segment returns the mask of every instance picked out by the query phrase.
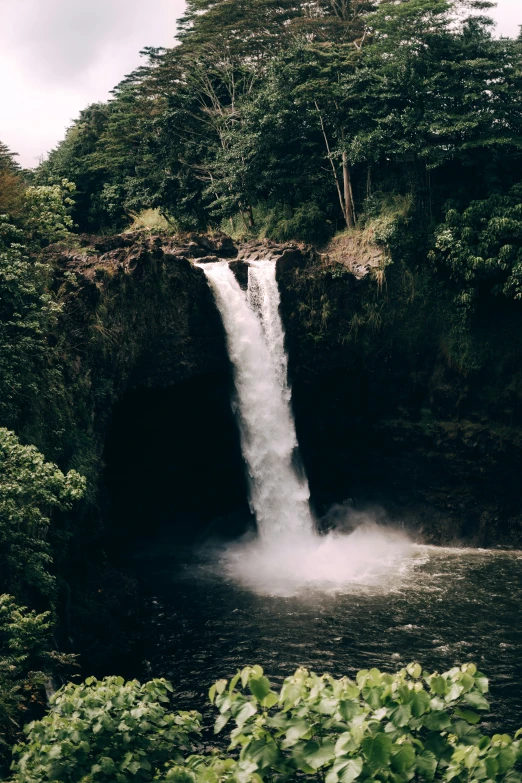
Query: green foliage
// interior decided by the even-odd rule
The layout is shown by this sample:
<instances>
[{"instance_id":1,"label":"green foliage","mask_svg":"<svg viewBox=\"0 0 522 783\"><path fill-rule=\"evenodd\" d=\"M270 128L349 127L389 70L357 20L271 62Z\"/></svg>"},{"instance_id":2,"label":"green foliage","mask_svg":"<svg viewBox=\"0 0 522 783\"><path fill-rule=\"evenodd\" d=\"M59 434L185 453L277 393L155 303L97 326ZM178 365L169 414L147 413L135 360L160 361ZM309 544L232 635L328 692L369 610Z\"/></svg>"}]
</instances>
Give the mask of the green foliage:
<instances>
[{"instance_id":1,"label":"green foliage","mask_svg":"<svg viewBox=\"0 0 522 783\"><path fill-rule=\"evenodd\" d=\"M23 446L15 434L4 428L0 428L0 591L12 592L18 597L33 592L52 598L55 588L55 580L50 571L52 556L48 539L50 520L49 515L53 509L67 510L71 508L73 502L83 496L85 489L85 479L73 470L64 475L54 464L46 462L42 454L33 446Z\"/></svg>"},{"instance_id":2,"label":"green foliage","mask_svg":"<svg viewBox=\"0 0 522 783\"><path fill-rule=\"evenodd\" d=\"M47 244L67 238L74 225L70 212L75 203L71 196L75 189L75 185L64 178L59 184L44 186L30 186L25 192L24 228L32 249L37 249Z\"/></svg>"},{"instance_id":3,"label":"green foliage","mask_svg":"<svg viewBox=\"0 0 522 783\"><path fill-rule=\"evenodd\" d=\"M324 783L349 783L375 780L403 783L410 781L481 781L520 783L522 764L522 742L505 734L485 735L480 728L481 714L488 712L488 680L470 663L441 674L423 672L420 664L412 664L393 675L374 669L360 671L354 680L317 675L302 668L286 679L280 691L274 690L260 666L246 667L230 681L220 679L210 690L210 698L219 710L214 732L230 727L229 753L190 754L191 741L199 733L199 716L195 713L171 713L166 710L168 683L158 679L143 685L111 676L100 683L91 678L81 686L67 685L53 698L48 716L27 726L27 741L16 748L13 783L65 783L138 780L177 783L240 783L312 779Z\"/></svg>"},{"instance_id":4,"label":"green foliage","mask_svg":"<svg viewBox=\"0 0 522 783\"><path fill-rule=\"evenodd\" d=\"M240 747L239 759L229 766L227 777L234 780L254 778L284 780L303 775L331 783L350 783L354 780L408 781L414 778L418 780L520 780L522 749L520 741L505 735L485 736L477 725L489 707L486 696L489 681L470 663L440 675L423 672L419 664L413 664L393 675L375 669L359 671L354 681L347 678L337 680L329 675L318 676L302 668L286 679L280 692L274 691L260 667L247 667L230 682L221 679L209 692L220 712L215 729L219 733L231 720L231 748ZM204 759L187 762L205 781Z\"/></svg>"},{"instance_id":5,"label":"green foliage","mask_svg":"<svg viewBox=\"0 0 522 783\"><path fill-rule=\"evenodd\" d=\"M12 745L19 736L21 724L34 714L36 708L42 709L45 699L44 685L61 670L70 668L74 662L74 657L56 653L52 648L51 634L53 625L50 612L37 613L17 604L12 596L5 594L0 596L0 766L7 761Z\"/></svg>"},{"instance_id":6,"label":"green foliage","mask_svg":"<svg viewBox=\"0 0 522 783\"><path fill-rule=\"evenodd\" d=\"M128 783L152 781L168 759L175 763L183 762L183 753L188 753L190 740L200 733L200 716L194 712L170 713L167 709L172 686L164 680L156 679L142 685L136 681L125 682L121 677L107 677L102 682L90 677L81 685L68 684L51 698L49 715L26 726L27 741L15 749L14 782L19 783L81 783Z\"/></svg>"},{"instance_id":7,"label":"green foliage","mask_svg":"<svg viewBox=\"0 0 522 783\"><path fill-rule=\"evenodd\" d=\"M5 216L0 216L0 412L3 422L16 422L16 412L23 408L27 400L39 393L42 376L41 372L47 360L48 350L47 338L55 322L59 309L49 290L51 268L46 264L29 258L26 243L28 238L25 232L16 226Z\"/></svg>"},{"instance_id":8,"label":"green foliage","mask_svg":"<svg viewBox=\"0 0 522 783\"><path fill-rule=\"evenodd\" d=\"M437 230L435 236L435 247L430 256L434 263L448 270L452 279L459 285L459 302L471 304L480 289L516 299L522 299L522 184L513 187L507 195L495 194L484 200L474 201L462 212L452 208L447 212L445 221Z\"/></svg>"}]
</instances>

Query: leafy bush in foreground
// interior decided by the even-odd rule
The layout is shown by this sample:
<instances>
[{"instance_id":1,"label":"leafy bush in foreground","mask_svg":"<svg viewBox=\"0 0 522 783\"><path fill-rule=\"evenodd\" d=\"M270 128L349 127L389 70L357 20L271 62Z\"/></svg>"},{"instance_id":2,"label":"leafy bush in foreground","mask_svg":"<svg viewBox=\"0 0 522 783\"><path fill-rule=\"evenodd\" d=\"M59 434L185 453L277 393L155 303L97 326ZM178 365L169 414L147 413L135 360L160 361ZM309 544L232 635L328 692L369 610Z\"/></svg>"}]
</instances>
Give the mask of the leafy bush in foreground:
<instances>
[{"instance_id":1,"label":"leafy bush in foreground","mask_svg":"<svg viewBox=\"0 0 522 783\"><path fill-rule=\"evenodd\" d=\"M150 781L167 760L183 763L179 750L188 750L189 735L199 733L199 717L197 713L185 712L167 713L168 693L173 687L164 680L153 680L142 685L136 681L124 682L122 677L107 677L102 682L90 677L81 685L69 683L52 697L50 712L43 720L34 722L28 726L28 744L16 749L15 780L26 783L42 783L46 781L97 783L103 781Z\"/></svg>"},{"instance_id":2,"label":"leafy bush in foreground","mask_svg":"<svg viewBox=\"0 0 522 783\"><path fill-rule=\"evenodd\" d=\"M14 783L88 783L144 781L170 781L174 783L201 783L282 781L308 778L326 783L350 783L374 780L404 783L411 781L488 781L515 783L522 781L522 742L503 733L488 737L479 728L481 713L490 709L487 700L488 680L470 663L441 674L424 673L419 664L413 664L393 675L374 669L360 671L354 680L317 675L302 668L285 680L280 692L275 691L259 666L243 668L230 682L221 679L210 689L210 698L220 711L214 728L217 734L231 723L229 756L217 751L208 755L186 755L190 735L199 733L199 716L195 713L168 713L164 705L170 685L161 679L142 685L112 677L100 682L91 678L82 686L68 685L54 697L49 715L27 727L28 742L15 750Z\"/></svg>"}]
</instances>

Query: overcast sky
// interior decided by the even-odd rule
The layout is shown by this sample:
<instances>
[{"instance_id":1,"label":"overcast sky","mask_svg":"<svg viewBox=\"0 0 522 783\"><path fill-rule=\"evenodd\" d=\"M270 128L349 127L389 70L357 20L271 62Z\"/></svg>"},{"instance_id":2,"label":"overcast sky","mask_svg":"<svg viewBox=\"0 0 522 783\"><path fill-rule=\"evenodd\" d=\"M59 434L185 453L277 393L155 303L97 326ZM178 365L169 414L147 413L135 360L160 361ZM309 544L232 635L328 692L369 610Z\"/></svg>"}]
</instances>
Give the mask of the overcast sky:
<instances>
[{"instance_id":1,"label":"overcast sky","mask_svg":"<svg viewBox=\"0 0 522 783\"><path fill-rule=\"evenodd\" d=\"M146 46L172 46L176 28L176 19L183 13L184 0L0 0L0 139L19 154L18 162L27 167L37 165L39 157L51 150L63 137L66 129L84 107L93 102L106 100L111 89L140 63L139 51ZM497 34L516 36L522 21L522 0L498 0L498 7L494 13L498 22Z\"/></svg>"}]
</instances>

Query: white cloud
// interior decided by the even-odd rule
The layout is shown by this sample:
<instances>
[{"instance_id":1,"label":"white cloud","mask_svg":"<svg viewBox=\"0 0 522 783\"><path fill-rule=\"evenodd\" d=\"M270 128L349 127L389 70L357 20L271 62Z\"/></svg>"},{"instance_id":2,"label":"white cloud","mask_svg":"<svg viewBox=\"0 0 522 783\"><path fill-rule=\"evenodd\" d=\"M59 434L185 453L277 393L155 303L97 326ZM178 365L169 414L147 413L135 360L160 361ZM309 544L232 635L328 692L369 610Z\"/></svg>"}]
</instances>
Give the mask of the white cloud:
<instances>
[{"instance_id":1,"label":"white cloud","mask_svg":"<svg viewBox=\"0 0 522 783\"><path fill-rule=\"evenodd\" d=\"M0 0L0 139L20 154L19 160L24 166L32 167L63 138L66 129L84 107L91 103L106 100L111 89L127 74L140 64L139 51L146 46L172 46L176 28L176 20L183 12L184 0ZM500 0L493 14L497 22L496 35L516 36L522 20L522 0Z\"/></svg>"},{"instance_id":2,"label":"white cloud","mask_svg":"<svg viewBox=\"0 0 522 783\"><path fill-rule=\"evenodd\" d=\"M140 64L139 51L146 46L169 46L173 44L177 19L184 10L184 0L57 0L0 0L0 139L20 155L18 159L26 167L37 165L39 157L54 148L81 109L93 102L106 100L110 91L124 76Z\"/></svg>"}]
</instances>

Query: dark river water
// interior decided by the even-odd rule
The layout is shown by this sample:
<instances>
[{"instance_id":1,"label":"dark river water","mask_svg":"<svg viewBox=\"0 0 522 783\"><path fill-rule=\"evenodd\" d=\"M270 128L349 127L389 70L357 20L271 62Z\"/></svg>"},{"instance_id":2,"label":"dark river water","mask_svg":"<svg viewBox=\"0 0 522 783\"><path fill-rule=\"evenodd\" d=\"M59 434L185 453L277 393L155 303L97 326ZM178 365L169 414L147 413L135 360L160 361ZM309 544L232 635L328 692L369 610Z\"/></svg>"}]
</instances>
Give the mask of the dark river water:
<instances>
[{"instance_id":1,"label":"dark river water","mask_svg":"<svg viewBox=\"0 0 522 783\"><path fill-rule=\"evenodd\" d=\"M349 540L324 551L322 567L311 581L291 570L289 578L280 585L275 576L281 565L277 558L289 558L273 547L274 569L264 572L260 562L271 553L251 554L238 549L231 554L207 547L203 552L181 547L167 532L141 547L134 559L149 599L142 676L165 676L173 683L177 707L203 709L208 688L216 678L227 677L246 664L259 663L276 684L300 665L339 676L374 666L391 671L416 659L427 669L442 671L471 660L490 678L492 713L486 718L487 730L513 731L522 725L522 552L439 548L399 543L371 531L352 546ZM347 563L347 579L329 578ZM314 566L305 561L305 570Z\"/></svg>"}]
</instances>

